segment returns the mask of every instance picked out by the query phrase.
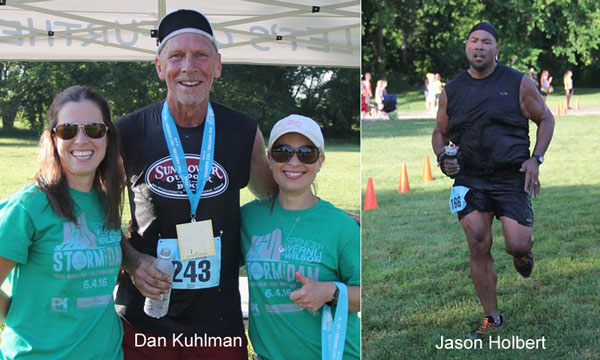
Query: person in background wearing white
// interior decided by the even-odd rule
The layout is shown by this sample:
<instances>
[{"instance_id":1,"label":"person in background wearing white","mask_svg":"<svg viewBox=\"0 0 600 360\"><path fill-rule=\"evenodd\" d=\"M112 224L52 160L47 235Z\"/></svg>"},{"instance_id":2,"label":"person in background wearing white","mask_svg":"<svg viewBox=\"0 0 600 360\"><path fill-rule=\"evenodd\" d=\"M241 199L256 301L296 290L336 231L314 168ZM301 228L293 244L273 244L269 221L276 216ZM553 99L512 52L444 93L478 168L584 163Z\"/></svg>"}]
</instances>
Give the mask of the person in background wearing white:
<instances>
[{"instance_id":1,"label":"person in background wearing white","mask_svg":"<svg viewBox=\"0 0 600 360\"><path fill-rule=\"evenodd\" d=\"M570 105L570 101L573 91L573 82L572 78L573 74L572 71L568 70L564 75L563 79L564 89L565 89L566 103L567 109L571 109Z\"/></svg>"}]
</instances>

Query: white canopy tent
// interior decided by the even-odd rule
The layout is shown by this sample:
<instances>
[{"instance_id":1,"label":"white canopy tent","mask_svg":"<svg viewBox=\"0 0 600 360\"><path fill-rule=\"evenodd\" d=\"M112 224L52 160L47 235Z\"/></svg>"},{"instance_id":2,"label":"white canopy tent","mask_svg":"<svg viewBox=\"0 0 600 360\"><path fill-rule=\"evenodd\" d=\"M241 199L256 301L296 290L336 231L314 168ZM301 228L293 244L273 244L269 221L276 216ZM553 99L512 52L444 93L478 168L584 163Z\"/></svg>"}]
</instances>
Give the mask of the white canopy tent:
<instances>
[{"instance_id":1,"label":"white canopy tent","mask_svg":"<svg viewBox=\"0 0 600 360\"><path fill-rule=\"evenodd\" d=\"M203 13L212 24L224 63L263 64L268 65L305 65L343 67L360 67L360 0L288 0L284 1L250 0L193 1L189 0L0 0L0 60L79 61L152 61L156 53L156 40L152 35L152 30L157 30L159 21L164 15L177 9L194 9ZM248 313L247 279L240 278L240 290L242 294L244 316ZM4 282L3 289L10 293L8 282Z\"/></svg>"},{"instance_id":2,"label":"white canopy tent","mask_svg":"<svg viewBox=\"0 0 600 360\"><path fill-rule=\"evenodd\" d=\"M360 67L360 0L302 0L298 1L238 0L206 1L162 0L0 0L0 59L7 60L79 61L83 60L102 61L129 61L152 60L156 53L156 40L151 34L164 14L182 8L199 10L211 21L224 63L301 65L348 67Z\"/></svg>"}]
</instances>

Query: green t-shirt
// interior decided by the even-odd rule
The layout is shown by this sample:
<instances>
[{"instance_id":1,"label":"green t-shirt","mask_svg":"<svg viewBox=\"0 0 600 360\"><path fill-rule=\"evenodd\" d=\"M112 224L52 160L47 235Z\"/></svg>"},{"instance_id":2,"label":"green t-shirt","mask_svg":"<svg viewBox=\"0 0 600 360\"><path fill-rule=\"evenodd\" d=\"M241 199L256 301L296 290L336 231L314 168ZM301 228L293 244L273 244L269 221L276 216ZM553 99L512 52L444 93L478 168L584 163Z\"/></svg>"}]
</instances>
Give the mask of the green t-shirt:
<instances>
[{"instance_id":1,"label":"green t-shirt","mask_svg":"<svg viewBox=\"0 0 600 360\"><path fill-rule=\"evenodd\" d=\"M12 291L12 302L8 313L0 347L0 359L122 359L122 325L115 311L112 295L121 263L120 230L103 230L106 211L100 203L97 190L86 193L71 189L70 193L76 205L77 224L58 216L52 208L43 192L32 184L10 197L0 202L0 256L18 263L8 276Z\"/></svg>"},{"instance_id":2,"label":"green t-shirt","mask_svg":"<svg viewBox=\"0 0 600 360\"><path fill-rule=\"evenodd\" d=\"M321 359L321 324L322 308L314 313L299 307L289 299L290 293L302 285L296 281L296 270L311 279L321 281L339 281L351 286L360 286L360 236L359 227L353 219L327 201L321 200L313 207L303 210L283 210L276 201L271 215L272 199L254 201L242 207L242 248L247 268L249 287L249 335L255 352L263 359ZM344 354L344 359L360 359L360 323L356 312L349 313Z\"/></svg>"}]
</instances>

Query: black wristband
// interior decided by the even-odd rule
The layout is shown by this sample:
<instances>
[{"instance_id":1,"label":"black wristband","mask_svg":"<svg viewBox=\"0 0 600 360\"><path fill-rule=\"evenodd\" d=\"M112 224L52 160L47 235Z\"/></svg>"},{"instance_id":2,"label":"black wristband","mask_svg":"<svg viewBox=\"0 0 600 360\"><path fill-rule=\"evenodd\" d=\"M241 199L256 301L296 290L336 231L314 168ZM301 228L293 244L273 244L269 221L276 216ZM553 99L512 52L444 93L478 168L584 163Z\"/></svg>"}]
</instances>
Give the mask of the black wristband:
<instances>
[{"instance_id":1,"label":"black wristband","mask_svg":"<svg viewBox=\"0 0 600 360\"><path fill-rule=\"evenodd\" d=\"M327 305L331 307L336 306L338 301L339 291L339 289L336 284L336 289L333 295L332 300L331 300L328 302L326 302Z\"/></svg>"},{"instance_id":2,"label":"black wristband","mask_svg":"<svg viewBox=\"0 0 600 360\"><path fill-rule=\"evenodd\" d=\"M437 159L437 162L439 166L440 164L443 159L445 155L445 152L442 148L442 151L436 155Z\"/></svg>"}]
</instances>

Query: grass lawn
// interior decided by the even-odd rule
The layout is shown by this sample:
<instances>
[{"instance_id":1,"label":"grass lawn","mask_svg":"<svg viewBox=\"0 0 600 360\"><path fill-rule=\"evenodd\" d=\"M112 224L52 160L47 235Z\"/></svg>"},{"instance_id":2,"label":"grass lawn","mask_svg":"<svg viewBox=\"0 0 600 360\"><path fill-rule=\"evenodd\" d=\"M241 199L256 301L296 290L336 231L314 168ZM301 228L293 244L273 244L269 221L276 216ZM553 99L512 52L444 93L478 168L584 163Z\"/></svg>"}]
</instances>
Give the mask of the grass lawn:
<instances>
[{"instance_id":1,"label":"grass lawn","mask_svg":"<svg viewBox=\"0 0 600 360\"><path fill-rule=\"evenodd\" d=\"M536 265L531 278L525 280L514 271L511 257L504 252L504 244L499 222L494 221L493 234L494 238L493 255L498 278L498 304L506 324L494 333L508 339L514 335L526 339L546 338L546 350L489 350L485 341L483 350L437 350L434 345L440 343L440 337L464 339L481 320L482 310L469 275L469 254L464 234L455 215L449 214L448 199L452 180L445 177L436 167L430 143L434 120L412 121L363 122L362 131L362 170L363 197L367 178L373 177L379 210L363 211L362 262L363 359L600 359L600 308L597 303L600 298L600 176L598 130L600 126L600 116L564 116L557 120L554 138L546 155L546 160L540 169L541 193L533 202L536 215L534 229ZM434 183L419 183L423 160L427 153L432 159ZM405 194L397 194L401 163L407 163L411 191ZM531 123L532 144L535 139L535 125ZM589 100L590 106L597 106L598 97Z\"/></svg>"},{"instance_id":2,"label":"grass lawn","mask_svg":"<svg viewBox=\"0 0 600 360\"><path fill-rule=\"evenodd\" d=\"M360 205L360 179L359 175L360 167L360 153L358 144L335 143L331 145L327 144L325 154L326 158L322 168L316 179L317 195L346 211L358 214ZM2 163L0 170L0 200L13 193L31 181L36 170L37 164L38 138L36 133L21 131L15 134L7 135L0 132L0 159ZM248 189L243 189L241 196L241 203L245 204L255 198ZM130 211L126 202L123 217L123 224L127 224L130 218Z\"/></svg>"}]
</instances>

